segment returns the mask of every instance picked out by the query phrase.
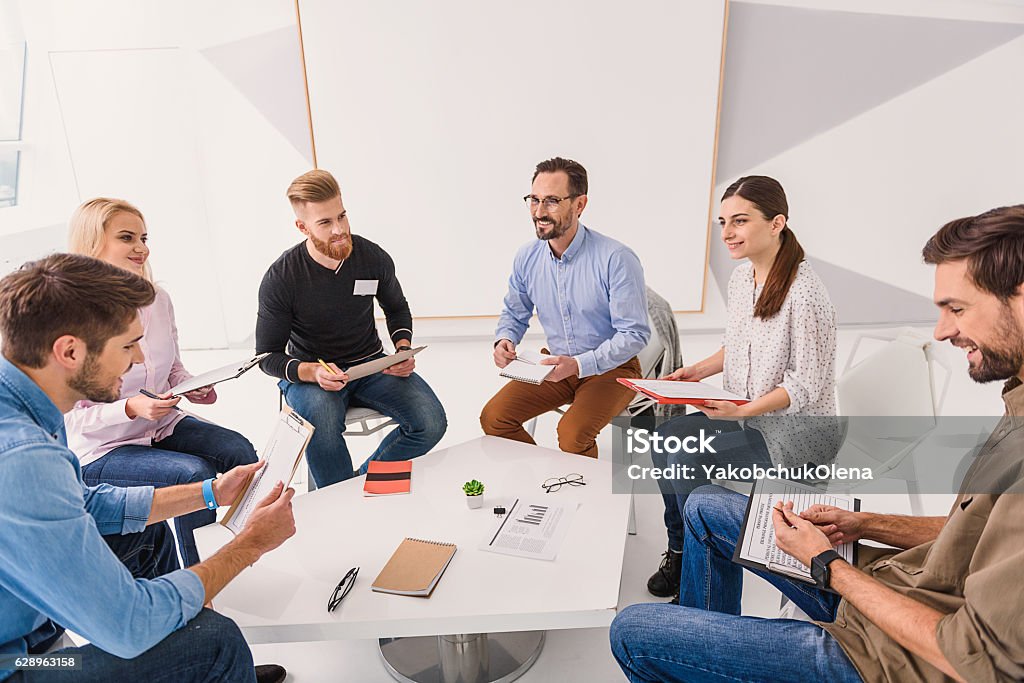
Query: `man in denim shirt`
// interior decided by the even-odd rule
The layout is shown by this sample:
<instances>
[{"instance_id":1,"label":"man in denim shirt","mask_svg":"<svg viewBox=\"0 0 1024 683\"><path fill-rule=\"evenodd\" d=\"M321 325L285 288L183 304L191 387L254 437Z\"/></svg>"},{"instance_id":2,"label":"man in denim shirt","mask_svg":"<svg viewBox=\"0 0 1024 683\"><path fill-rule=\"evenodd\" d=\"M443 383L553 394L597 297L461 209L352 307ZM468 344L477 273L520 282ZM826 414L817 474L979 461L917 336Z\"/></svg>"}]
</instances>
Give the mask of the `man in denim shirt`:
<instances>
[{"instance_id":1,"label":"man in denim shirt","mask_svg":"<svg viewBox=\"0 0 1024 683\"><path fill-rule=\"evenodd\" d=\"M244 531L213 557L186 570L178 569L164 520L232 499L261 464L237 467L208 485L195 484L158 489L84 486L77 458L67 447L62 414L79 400L108 401L117 397L123 373L143 359L138 343L143 331L137 311L154 300L153 286L134 274L84 256L57 254L29 264L0 280L0 556L0 681L58 680L257 681L249 650L235 623L202 607L242 570L295 533L291 507L292 490L279 485L254 514ZM80 655L81 670L16 670L15 657L46 652L65 626L89 639L92 645L58 651L62 655ZM260 680L282 680L283 669L263 670ZM101 534L124 534L109 546Z\"/></svg>"}]
</instances>

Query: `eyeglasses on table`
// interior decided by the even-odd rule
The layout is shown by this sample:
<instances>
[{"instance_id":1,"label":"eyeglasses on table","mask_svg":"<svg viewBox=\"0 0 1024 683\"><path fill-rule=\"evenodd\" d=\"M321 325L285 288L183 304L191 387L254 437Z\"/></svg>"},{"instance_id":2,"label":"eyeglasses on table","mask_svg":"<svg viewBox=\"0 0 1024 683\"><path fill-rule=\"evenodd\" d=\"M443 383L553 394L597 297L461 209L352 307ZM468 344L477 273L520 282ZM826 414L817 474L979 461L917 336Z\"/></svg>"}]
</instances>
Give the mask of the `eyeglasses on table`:
<instances>
[{"instance_id":1,"label":"eyeglasses on table","mask_svg":"<svg viewBox=\"0 0 1024 683\"><path fill-rule=\"evenodd\" d=\"M571 473L564 476L551 478L544 481L541 486L545 491L545 493L550 493L558 491L563 486L581 486L586 485L582 474L576 473Z\"/></svg>"},{"instance_id":2,"label":"eyeglasses on table","mask_svg":"<svg viewBox=\"0 0 1024 683\"><path fill-rule=\"evenodd\" d=\"M328 612L333 612L344 599L351 591L359 572L360 567L352 567L345 575L337 585L328 603Z\"/></svg>"}]
</instances>

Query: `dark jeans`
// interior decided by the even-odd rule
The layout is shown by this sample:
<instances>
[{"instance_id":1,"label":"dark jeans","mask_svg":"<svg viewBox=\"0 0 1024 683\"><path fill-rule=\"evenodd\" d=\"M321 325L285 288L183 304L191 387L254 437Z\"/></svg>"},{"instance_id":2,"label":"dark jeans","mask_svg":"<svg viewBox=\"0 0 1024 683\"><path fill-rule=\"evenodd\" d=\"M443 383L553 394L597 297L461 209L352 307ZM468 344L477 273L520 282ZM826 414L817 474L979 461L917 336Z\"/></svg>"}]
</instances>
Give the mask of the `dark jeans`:
<instances>
[{"instance_id":1,"label":"dark jeans","mask_svg":"<svg viewBox=\"0 0 1024 683\"><path fill-rule=\"evenodd\" d=\"M747 497L720 487L704 486L691 492L684 513L686 534L683 551L679 606L663 603L632 605L621 612L612 623L610 637L613 653L630 682L674 681L702 682L771 681L829 681L855 683L862 679L837 641L820 626L812 622L740 616L743 568L731 561L746 509ZM789 580L767 572L754 571L774 585L815 620L833 622L840 597L799 581Z\"/></svg>"},{"instance_id":2,"label":"dark jeans","mask_svg":"<svg viewBox=\"0 0 1024 683\"><path fill-rule=\"evenodd\" d=\"M240 631L233 621L205 608L184 626L141 655L132 659L123 659L107 653L92 645L62 649L52 654L81 654L82 669L61 671L45 670L16 672L8 681L20 683L82 682L141 681L148 683L185 683L198 682L254 683L255 676L251 652ZM104 537L135 578L154 578L179 568L170 528L165 522L149 526L141 533ZM49 643L43 643L33 654L39 654Z\"/></svg>"},{"instance_id":3,"label":"dark jeans","mask_svg":"<svg viewBox=\"0 0 1024 683\"><path fill-rule=\"evenodd\" d=\"M171 435L149 446L121 446L82 468L83 479L90 485L105 483L117 486L130 486L151 485L161 487L200 482L238 466L256 462L257 456L251 443L239 433L189 416L179 422ZM215 511L203 509L174 519L184 567L188 567L199 562L193 534L194 529L217 521Z\"/></svg>"},{"instance_id":4,"label":"dark jeans","mask_svg":"<svg viewBox=\"0 0 1024 683\"><path fill-rule=\"evenodd\" d=\"M714 453L679 454L652 453L652 459L655 465L662 468L675 464L694 467L695 479L658 479L665 506L664 519L667 531L669 549L678 552L682 550L684 535L683 509L691 492L699 486L711 483L705 476L701 465L731 465L744 466L758 464L767 467L773 464L762 434L755 429L743 429L738 421L710 419L701 412L675 418L661 425L656 431L663 437L675 436L681 439L692 435L697 437L702 429L707 435L714 435Z\"/></svg>"},{"instance_id":5,"label":"dark jeans","mask_svg":"<svg viewBox=\"0 0 1024 683\"><path fill-rule=\"evenodd\" d=\"M415 373L406 378L378 373L350 382L338 392L325 391L314 383L293 383L283 380L278 384L289 406L314 425L315 431L305 452L311 476L316 486L321 488L365 473L369 460L395 461L411 459L427 453L444 435L447 425L444 409L429 385ZM356 473L344 436L346 412L350 406L370 408L397 421L399 427L391 431Z\"/></svg>"}]
</instances>

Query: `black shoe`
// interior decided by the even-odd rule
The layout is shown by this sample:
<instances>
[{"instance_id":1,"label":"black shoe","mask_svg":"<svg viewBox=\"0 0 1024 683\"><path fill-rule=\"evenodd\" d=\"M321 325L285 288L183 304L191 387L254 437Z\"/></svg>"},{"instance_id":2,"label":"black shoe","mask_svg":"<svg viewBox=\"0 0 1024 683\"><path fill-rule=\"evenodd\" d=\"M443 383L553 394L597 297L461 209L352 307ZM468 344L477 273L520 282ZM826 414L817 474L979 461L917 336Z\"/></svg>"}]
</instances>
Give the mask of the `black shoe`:
<instances>
[{"instance_id":1,"label":"black shoe","mask_svg":"<svg viewBox=\"0 0 1024 683\"><path fill-rule=\"evenodd\" d=\"M671 597L678 593L681 574L681 554L668 549L663 555L663 559L657 572L648 579L647 588L650 593L657 597Z\"/></svg>"},{"instance_id":2,"label":"black shoe","mask_svg":"<svg viewBox=\"0 0 1024 683\"><path fill-rule=\"evenodd\" d=\"M668 604L677 605L681 604L680 603L680 596L678 592L677 592L672 599L673 600L670 600Z\"/></svg>"},{"instance_id":3,"label":"black shoe","mask_svg":"<svg viewBox=\"0 0 1024 683\"><path fill-rule=\"evenodd\" d=\"M287 675L286 669L276 664L270 664L268 665L256 665L255 670L257 683L283 683Z\"/></svg>"}]
</instances>

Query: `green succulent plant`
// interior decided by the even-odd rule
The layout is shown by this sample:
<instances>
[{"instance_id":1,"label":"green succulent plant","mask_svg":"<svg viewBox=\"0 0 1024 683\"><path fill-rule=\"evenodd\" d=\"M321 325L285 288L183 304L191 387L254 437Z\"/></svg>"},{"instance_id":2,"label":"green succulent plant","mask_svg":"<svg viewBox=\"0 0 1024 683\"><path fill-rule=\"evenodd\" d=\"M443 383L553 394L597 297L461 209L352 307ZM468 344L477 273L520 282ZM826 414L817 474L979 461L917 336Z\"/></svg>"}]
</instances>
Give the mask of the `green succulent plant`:
<instances>
[{"instance_id":1,"label":"green succulent plant","mask_svg":"<svg viewBox=\"0 0 1024 683\"><path fill-rule=\"evenodd\" d=\"M484 491L484 487L483 483L475 479L465 483L462 488L464 492L467 496L475 496L482 495Z\"/></svg>"}]
</instances>

